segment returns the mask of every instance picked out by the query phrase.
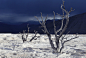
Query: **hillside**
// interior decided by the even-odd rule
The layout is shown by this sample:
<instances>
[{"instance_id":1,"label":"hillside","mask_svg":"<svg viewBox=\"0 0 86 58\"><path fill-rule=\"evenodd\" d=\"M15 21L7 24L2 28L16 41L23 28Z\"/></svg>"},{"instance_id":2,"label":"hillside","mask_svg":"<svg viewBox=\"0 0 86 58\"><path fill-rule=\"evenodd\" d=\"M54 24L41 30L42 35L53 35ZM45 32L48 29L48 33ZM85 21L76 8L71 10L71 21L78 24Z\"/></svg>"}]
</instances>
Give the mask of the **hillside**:
<instances>
[{"instance_id":1,"label":"hillside","mask_svg":"<svg viewBox=\"0 0 86 58\"><path fill-rule=\"evenodd\" d=\"M27 30L27 24L29 24L30 29L30 33L33 33L34 31L35 30L39 32L39 33L43 33L41 29L42 29L40 24L37 22L32 21L30 22L25 22L21 24L16 25L8 24L1 22L0 23L0 33L18 33L24 31L22 30ZM84 14L80 14L70 17L69 20L70 18L69 23L69 24L66 31L64 32L66 33L70 31L70 34L77 34L75 33L82 34L86 34L86 30L85 32L86 28L86 13L82 13ZM50 33L54 33L53 30L53 20L47 20L46 23L47 29L48 29ZM55 28L59 29L61 24L61 20L56 20L56 25L57 27ZM64 23L65 25L65 21L64 19Z\"/></svg>"}]
</instances>

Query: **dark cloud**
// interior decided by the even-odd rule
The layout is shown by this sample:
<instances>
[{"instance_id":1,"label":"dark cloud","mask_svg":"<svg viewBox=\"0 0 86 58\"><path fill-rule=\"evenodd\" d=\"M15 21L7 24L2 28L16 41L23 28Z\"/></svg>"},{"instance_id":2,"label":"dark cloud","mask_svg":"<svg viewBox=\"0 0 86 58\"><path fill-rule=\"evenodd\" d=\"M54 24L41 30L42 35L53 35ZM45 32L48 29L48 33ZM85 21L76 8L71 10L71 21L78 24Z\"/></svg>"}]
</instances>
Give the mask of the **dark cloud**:
<instances>
[{"instance_id":1,"label":"dark cloud","mask_svg":"<svg viewBox=\"0 0 86 58\"><path fill-rule=\"evenodd\" d=\"M29 20L32 18L30 17L39 16L40 16L40 12L42 12L44 16L45 17L48 13L52 18L53 16L53 11L55 11L57 13L62 14L62 9L61 11L60 7L62 3L62 0L0 0L0 15L2 15L4 13L5 17L6 15L5 14L9 14L10 12L13 16L11 17L15 17L20 18L23 17L24 18L28 18L29 16L30 19ZM71 12L70 15L71 16L82 13L86 12L86 7L85 9L86 1L86 0L64 0L65 2L65 6L67 10L70 10L71 7L75 9L75 11ZM17 18L17 21L20 21L20 19L18 20ZM13 20L16 21L16 19ZM21 20L23 20L22 18ZM15 16L14 15L15 13ZM0 17L1 19L1 16Z\"/></svg>"},{"instance_id":2,"label":"dark cloud","mask_svg":"<svg viewBox=\"0 0 86 58\"><path fill-rule=\"evenodd\" d=\"M52 12L53 11L57 11L55 10L59 11L60 8L58 9L56 8L60 7L61 2L60 0L58 1L54 0L56 1L50 0L1 0L0 3L1 1L0 6L1 11L4 10L6 11L11 10L11 11L19 14L23 14L34 15L39 14L41 12L45 13L43 14L48 14ZM59 3L59 1L60 1L60 2Z\"/></svg>"}]
</instances>

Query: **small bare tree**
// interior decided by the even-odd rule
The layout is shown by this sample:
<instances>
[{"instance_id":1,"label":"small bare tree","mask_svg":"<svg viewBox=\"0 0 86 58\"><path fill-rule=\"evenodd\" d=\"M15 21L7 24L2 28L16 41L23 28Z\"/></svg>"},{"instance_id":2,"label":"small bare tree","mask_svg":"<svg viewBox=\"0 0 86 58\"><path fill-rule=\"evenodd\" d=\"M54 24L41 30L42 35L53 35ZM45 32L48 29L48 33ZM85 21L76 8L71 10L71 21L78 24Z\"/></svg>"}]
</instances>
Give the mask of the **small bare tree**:
<instances>
[{"instance_id":1,"label":"small bare tree","mask_svg":"<svg viewBox=\"0 0 86 58\"><path fill-rule=\"evenodd\" d=\"M28 32L26 34L25 31L27 30L23 30L23 34L22 34L19 32L22 36L22 39L23 43L28 40L27 39L29 32L29 28L27 23Z\"/></svg>"},{"instance_id":2,"label":"small bare tree","mask_svg":"<svg viewBox=\"0 0 86 58\"><path fill-rule=\"evenodd\" d=\"M30 38L30 43L34 38L34 40L38 40L36 39L40 37L41 36L37 36L37 31L34 30L35 34L32 38L31 40Z\"/></svg>"},{"instance_id":3,"label":"small bare tree","mask_svg":"<svg viewBox=\"0 0 86 58\"><path fill-rule=\"evenodd\" d=\"M45 19L44 21L43 19L42 12L41 15L42 22L41 23L37 16L35 16L36 18L44 29L41 30L45 33L46 33L49 39L49 41L53 50L58 52L62 52L61 51L64 47L64 43L76 38L77 38L77 36L68 40L66 37L66 41L64 41L65 37L66 36L62 36L65 31L67 28L69 21L69 13L72 11L75 11L71 9L73 8L69 9L71 10L69 11L66 10L64 5L64 1L62 0L63 2L63 4L61 4L61 8L63 13L63 15L61 15L57 13L57 15L61 16L62 18L61 23L61 27L57 30L56 31L55 18L55 12L53 10L54 16L53 24L54 26L55 39L56 47L55 46L53 43L53 40L51 39L51 35L46 27L45 23L46 23L47 18L48 14ZM66 24L63 26L64 17L66 20ZM60 33L57 37L57 35L60 31ZM66 14L67 15L64 15L64 11Z\"/></svg>"},{"instance_id":4,"label":"small bare tree","mask_svg":"<svg viewBox=\"0 0 86 58\"><path fill-rule=\"evenodd\" d=\"M26 42L28 37L29 32L29 28L28 25L30 24L27 24L28 32L26 33L25 34L26 30L23 30L23 34L19 33L22 35L22 40L24 44L25 40ZM36 36L37 35L37 31L34 30L35 34L30 40L30 42L34 39L36 40L38 37L39 37L41 36ZM34 38L36 37L37 37L36 39Z\"/></svg>"}]
</instances>

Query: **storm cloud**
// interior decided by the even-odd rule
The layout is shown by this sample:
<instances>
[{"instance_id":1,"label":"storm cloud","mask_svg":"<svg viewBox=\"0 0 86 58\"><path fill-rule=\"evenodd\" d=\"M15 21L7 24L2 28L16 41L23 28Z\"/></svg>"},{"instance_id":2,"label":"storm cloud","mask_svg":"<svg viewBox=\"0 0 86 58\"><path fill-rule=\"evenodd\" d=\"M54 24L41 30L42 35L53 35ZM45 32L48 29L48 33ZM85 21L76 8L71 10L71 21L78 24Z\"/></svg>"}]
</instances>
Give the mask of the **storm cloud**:
<instances>
[{"instance_id":1,"label":"storm cloud","mask_svg":"<svg viewBox=\"0 0 86 58\"><path fill-rule=\"evenodd\" d=\"M44 17L46 17L47 13L51 19L53 16L53 11L55 11L57 13L62 14L62 9L61 11L60 7L62 3L62 0L0 0L0 20L5 21L11 21L9 20L16 21L24 21L35 20L37 20L33 17L36 16L40 17L40 12L42 12ZM71 7L76 10L72 12L71 11L70 16L72 16L78 14L80 14L86 12L86 6L85 8L86 2L86 0L64 0L65 2L65 6L68 11L69 11ZM56 17L61 18L59 16ZM10 19L13 18L15 19Z\"/></svg>"}]
</instances>

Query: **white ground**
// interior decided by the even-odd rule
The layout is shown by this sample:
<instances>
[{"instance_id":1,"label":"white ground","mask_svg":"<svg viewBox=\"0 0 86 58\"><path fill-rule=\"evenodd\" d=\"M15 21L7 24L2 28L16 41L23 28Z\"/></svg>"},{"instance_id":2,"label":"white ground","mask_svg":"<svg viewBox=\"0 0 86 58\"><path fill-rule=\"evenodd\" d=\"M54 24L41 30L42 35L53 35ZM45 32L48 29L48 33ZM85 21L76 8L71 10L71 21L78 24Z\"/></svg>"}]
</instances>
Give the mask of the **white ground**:
<instances>
[{"instance_id":1,"label":"white ground","mask_svg":"<svg viewBox=\"0 0 86 58\"><path fill-rule=\"evenodd\" d=\"M66 43L65 42L65 46L63 50L62 49L62 53L52 53L52 50L49 43L48 38L47 36L42 34L43 35L37 35L41 37L36 40L31 41L33 42L29 42L29 40L35 35L33 34L29 34L28 40L27 42L23 43L21 37L21 35L19 34L0 34L0 58L86 58L86 35L79 35L78 34L79 38L74 39ZM67 35L68 38L74 37L74 35ZM52 38L54 38L54 35L52 35ZM71 37L68 37L69 36Z\"/></svg>"}]
</instances>

